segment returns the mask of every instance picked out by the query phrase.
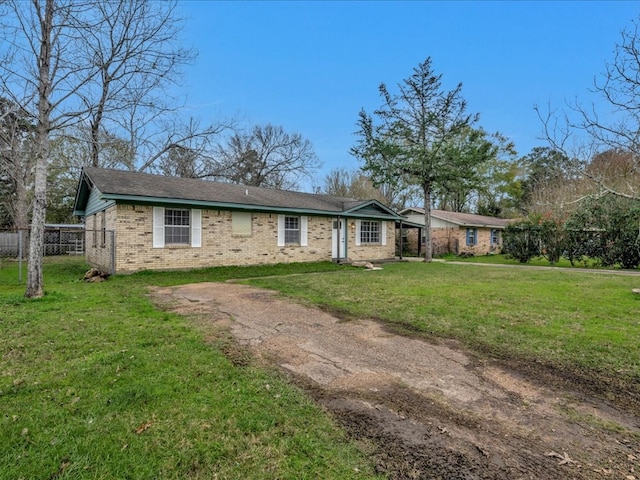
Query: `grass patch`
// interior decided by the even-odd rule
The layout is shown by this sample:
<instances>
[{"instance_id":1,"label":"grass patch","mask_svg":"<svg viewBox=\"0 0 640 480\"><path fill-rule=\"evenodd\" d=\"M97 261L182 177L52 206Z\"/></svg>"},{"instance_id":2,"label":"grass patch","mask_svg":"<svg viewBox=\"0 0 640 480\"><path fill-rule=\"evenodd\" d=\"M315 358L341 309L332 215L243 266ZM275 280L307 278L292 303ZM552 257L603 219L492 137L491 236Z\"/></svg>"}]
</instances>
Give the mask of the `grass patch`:
<instances>
[{"instance_id":1,"label":"grass patch","mask_svg":"<svg viewBox=\"0 0 640 480\"><path fill-rule=\"evenodd\" d=\"M521 265L550 267L571 268L591 268L595 269L604 267L599 265L597 261L592 259L584 259L577 261L572 265L570 261L564 258L560 258L559 261L552 265L545 257L536 257L524 263L512 258L508 258L505 254L487 255L481 255L469 257L462 257L451 254L438 257L447 261L456 261L470 263L497 264L510 265Z\"/></svg>"},{"instance_id":2,"label":"grass patch","mask_svg":"<svg viewBox=\"0 0 640 480\"><path fill-rule=\"evenodd\" d=\"M109 282L92 284L79 281L87 267L78 259L48 260L45 269L46 296L36 300L25 300L15 265L4 265L0 272L0 445L0 478L25 479L102 478L163 479L226 479L375 478L367 459L311 400L274 373L251 366L237 366L203 339L203 333L185 318L157 310L146 297L146 286L222 280L231 277L250 277L337 269L330 264L219 269L170 273L145 273L112 278Z\"/></svg>"},{"instance_id":3,"label":"grass patch","mask_svg":"<svg viewBox=\"0 0 640 480\"><path fill-rule=\"evenodd\" d=\"M593 373L623 380L629 384L636 384L640 376L640 351L637 340L640 335L640 296L630 293L640 282L637 277L583 273L569 270L544 270L492 268L488 266L458 265L437 262L431 263L409 262L385 265L382 271L372 272L353 268L330 276L282 277L267 280L253 279L250 284L278 290L290 296L300 298L350 317L373 317L418 336L454 338L479 351L486 352L496 357L551 365L559 371L569 369L573 372Z\"/></svg>"}]
</instances>

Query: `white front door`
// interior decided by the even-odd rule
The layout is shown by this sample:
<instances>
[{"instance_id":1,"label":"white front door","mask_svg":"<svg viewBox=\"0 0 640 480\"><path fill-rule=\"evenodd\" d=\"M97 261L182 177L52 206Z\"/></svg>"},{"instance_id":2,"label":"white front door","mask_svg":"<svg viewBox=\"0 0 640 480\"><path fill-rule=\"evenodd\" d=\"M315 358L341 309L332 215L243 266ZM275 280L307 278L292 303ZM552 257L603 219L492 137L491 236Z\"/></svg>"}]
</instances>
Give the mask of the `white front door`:
<instances>
[{"instance_id":1,"label":"white front door","mask_svg":"<svg viewBox=\"0 0 640 480\"><path fill-rule=\"evenodd\" d=\"M332 259L346 259L346 223L344 219L336 220L333 220L332 239Z\"/></svg>"}]
</instances>

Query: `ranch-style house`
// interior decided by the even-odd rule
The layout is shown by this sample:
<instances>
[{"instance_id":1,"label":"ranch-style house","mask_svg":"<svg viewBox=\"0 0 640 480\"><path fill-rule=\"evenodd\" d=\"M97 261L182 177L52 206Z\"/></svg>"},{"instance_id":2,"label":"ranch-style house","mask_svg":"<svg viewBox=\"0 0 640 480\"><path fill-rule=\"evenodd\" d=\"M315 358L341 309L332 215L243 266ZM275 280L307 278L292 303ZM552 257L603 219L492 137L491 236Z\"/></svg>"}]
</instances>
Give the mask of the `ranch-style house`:
<instances>
[{"instance_id":1,"label":"ranch-style house","mask_svg":"<svg viewBox=\"0 0 640 480\"><path fill-rule=\"evenodd\" d=\"M377 201L363 201L328 195L304 193L118 170L84 167L76 193L74 215L84 218L86 233L86 257L89 264L109 273L127 273L143 270L185 269L218 266L324 261L372 261L395 258L395 223L404 218Z\"/></svg>"}]
</instances>

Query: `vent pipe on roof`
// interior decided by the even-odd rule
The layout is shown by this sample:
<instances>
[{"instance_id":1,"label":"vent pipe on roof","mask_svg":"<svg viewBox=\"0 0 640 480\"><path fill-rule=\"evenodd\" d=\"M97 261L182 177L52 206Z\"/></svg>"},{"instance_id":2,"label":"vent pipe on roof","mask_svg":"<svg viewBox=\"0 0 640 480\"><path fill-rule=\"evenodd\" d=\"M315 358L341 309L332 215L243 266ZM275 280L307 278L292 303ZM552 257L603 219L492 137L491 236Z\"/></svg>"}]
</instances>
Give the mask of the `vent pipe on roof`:
<instances>
[{"instance_id":1,"label":"vent pipe on roof","mask_svg":"<svg viewBox=\"0 0 640 480\"><path fill-rule=\"evenodd\" d=\"M245 191L246 196L248 196L249 195L248 190L247 188Z\"/></svg>"}]
</instances>

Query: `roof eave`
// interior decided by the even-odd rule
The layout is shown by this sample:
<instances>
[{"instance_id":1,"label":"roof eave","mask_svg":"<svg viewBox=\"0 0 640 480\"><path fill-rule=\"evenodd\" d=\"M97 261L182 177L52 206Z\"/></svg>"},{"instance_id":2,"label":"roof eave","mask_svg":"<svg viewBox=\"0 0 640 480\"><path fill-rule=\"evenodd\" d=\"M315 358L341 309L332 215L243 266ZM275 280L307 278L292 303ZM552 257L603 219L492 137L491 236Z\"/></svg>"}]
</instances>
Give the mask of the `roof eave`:
<instances>
[{"instance_id":1,"label":"roof eave","mask_svg":"<svg viewBox=\"0 0 640 480\"><path fill-rule=\"evenodd\" d=\"M366 218L392 220L399 218L396 214L384 215L358 214L356 212L332 210L321 210L290 207L257 205L226 202L216 202L185 199L157 197L145 197L133 195L113 194L104 193L100 196L106 200L154 205L164 204L181 205L193 207L216 208L230 210L240 210L255 211L275 213L293 213L301 215L334 216L341 216L347 218Z\"/></svg>"}]
</instances>

